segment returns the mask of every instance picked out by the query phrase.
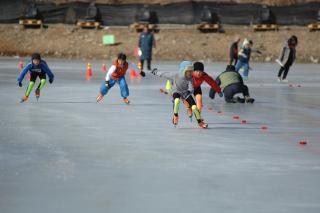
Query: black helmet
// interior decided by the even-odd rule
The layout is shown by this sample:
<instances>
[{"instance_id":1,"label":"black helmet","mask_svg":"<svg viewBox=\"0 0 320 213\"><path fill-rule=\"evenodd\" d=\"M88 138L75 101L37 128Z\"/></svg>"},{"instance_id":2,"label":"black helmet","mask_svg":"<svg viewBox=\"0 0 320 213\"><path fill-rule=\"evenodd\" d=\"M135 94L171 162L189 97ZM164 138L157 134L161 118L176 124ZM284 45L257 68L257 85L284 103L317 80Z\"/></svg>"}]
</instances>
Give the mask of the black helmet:
<instances>
[{"instance_id":1,"label":"black helmet","mask_svg":"<svg viewBox=\"0 0 320 213\"><path fill-rule=\"evenodd\" d=\"M204 71L204 67L203 63L199 62L196 62L193 64L194 70L201 71L203 72Z\"/></svg>"},{"instance_id":2,"label":"black helmet","mask_svg":"<svg viewBox=\"0 0 320 213\"><path fill-rule=\"evenodd\" d=\"M227 65L226 70L227 71L235 71L235 66L231 65Z\"/></svg>"},{"instance_id":3,"label":"black helmet","mask_svg":"<svg viewBox=\"0 0 320 213\"><path fill-rule=\"evenodd\" d=\"M41 55L38 53L33 53L31 57L31 60L36 59L41 60Z\"/></svg>"},{"instance_id":4,"label":"black helmet","mask_svg":"<svg viewBox=\"0 0 320 213\"><path fill-rule=\"evenodd\" d=\"M117 59L122 59L120 60L126 61L126 55L123 53L119 53L117 57Z\"/></svg>"}]
</instances>

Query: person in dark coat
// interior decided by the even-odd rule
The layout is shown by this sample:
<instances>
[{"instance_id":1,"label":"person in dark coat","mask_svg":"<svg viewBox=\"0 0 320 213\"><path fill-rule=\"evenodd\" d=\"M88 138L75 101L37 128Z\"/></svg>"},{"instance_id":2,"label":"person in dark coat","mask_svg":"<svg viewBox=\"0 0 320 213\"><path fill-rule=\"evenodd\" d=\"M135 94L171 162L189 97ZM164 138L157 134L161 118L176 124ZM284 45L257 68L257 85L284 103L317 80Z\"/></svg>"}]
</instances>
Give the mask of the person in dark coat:
<instances>
[{"instance_id":1,"label":"person in dark coat","mask_svg":"<svg viewBox=\"0 0 320 213\"><path fill-rule=\"evenodd\" d=\"M150 70L151 70L152 51L152 47L156 47L155 41L153 33L149 31L148 26L145 26L143 31L140 35L139 40L139 45L138 45L141 51L140 62L141 69L143 70L145 59L147 62L147 69Z\"/></svg>"},{"instance_id":2,"label":"person in dark coat","mask_svg":"<svg viewBox=\"0 0 320 213\"><path fill-rule=\"evenodd\" d=\"M236 64L238 60L238 45L240 41L240 38L238 37L237 36L235 40L230 47L229 54L230 62L229 60L229 65L236 65Z\"/></svg>"}]
</instances>

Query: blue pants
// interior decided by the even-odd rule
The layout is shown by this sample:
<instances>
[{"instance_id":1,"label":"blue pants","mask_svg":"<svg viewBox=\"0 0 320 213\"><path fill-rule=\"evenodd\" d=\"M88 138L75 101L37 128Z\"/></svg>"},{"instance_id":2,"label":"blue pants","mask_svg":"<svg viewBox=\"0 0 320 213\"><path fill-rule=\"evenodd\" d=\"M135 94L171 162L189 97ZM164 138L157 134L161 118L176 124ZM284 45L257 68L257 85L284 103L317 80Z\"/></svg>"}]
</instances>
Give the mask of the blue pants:
<instances>
[{"instance_id":1,"label":"blue pants","mask_svg":"<svg viewBox=\"0 0 320 213\"><path fill-rule=\"evenodd\" d=\"M109 82L110 88L107 88L104 82L103 84L102 84L100 88L100 92L103 96L107 94L110 89L116 84L114 83L118 83L120 87L121 95L123 98L127 98L129 95L129 91L128 86L126 82L124 75L123 77L119 78L118 80L114 80L110 79Z\"/></svg>"},{"instance_id":2,"label":"blue pants","mask_svg":"<svg viewBox=\"0 0 320 213\"><path fill-rule=\"evenodd\" d=\"M242 62L239 60L238 60L235 67L236 71L239 72L239 71L243 66L244 70L243 75L244 77L248 77L249 73L249 64L244 62Z\"/></svg>"}]
</instances>

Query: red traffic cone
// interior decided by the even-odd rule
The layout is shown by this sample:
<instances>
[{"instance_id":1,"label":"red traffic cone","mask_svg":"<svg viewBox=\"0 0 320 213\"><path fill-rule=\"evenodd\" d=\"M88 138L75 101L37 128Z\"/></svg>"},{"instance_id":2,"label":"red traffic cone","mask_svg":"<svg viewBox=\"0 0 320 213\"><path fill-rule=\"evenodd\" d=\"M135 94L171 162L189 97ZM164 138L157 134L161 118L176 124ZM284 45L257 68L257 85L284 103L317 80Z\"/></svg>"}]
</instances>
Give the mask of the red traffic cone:
<instances>
[{"instance_id":1,"label":"red traffic cone","mask_svg":"<svg viewBox=\"0 0 320 213\"><path fill-rule=\"evenodd\" d=\"M107 70L106 64L103 63L101 69L101 70L104 74Z\"/></svg>"},{"instance_id":2,"label":"red traffic cone","mask_svg":"<svg viewBox=\"0 0 320 213\"><path fill-rule=\"evenodd\" d=\"M266 132L268 129L268 127L266 126L261 126L261 130L264 132Z\"/></svg>"},{"instance_id":3,"label":"red traffic cone","mask_svg":"<svg viewBox=\"0 0 320 213\"><path fill-rule=\"evenodd\" d=\"M307 143L307 141L305 140L300 140L299 143L301 145L306 145Z\"/></svg>"},{"instance_id":4,"label":"red traffic cone","mask_svg":"<svg viewBox=\"0 0 320 213\"><path fill-rule=\"evenodd\" d=\"M92 76L92 67L90 63L88 63L87 67L86 76L87 80L90 80Z\"/></svg>"},{"instance_id":5,"label":"red traffic cone","mask_svg":"<svg viewBox=\"0 0 320 213\"><path fill-rule=\"evenodd\" d=\"M131 78L135 78L136 77L136 73L134 69L131 69L130 72L130 76Z\"/></svg>"},{"instance_id":6,"label":"red traffic cone","mask_svg":"<svg viewBox=\"0 0 320 213\"><path fill-rule=\"evenodd\" d=\"M19 61L19 69L22 70L24 66L23 62L21 61Z\"/></svg>"}]
</instances>

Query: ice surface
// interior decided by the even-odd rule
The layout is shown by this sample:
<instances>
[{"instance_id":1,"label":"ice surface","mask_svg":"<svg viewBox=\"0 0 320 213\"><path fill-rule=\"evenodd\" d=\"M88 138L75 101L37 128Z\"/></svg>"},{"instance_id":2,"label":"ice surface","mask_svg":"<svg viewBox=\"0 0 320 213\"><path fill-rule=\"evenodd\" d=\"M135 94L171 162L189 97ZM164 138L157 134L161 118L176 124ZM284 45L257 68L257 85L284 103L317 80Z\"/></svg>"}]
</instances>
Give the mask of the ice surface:
<instances>
[{"instance_id":1,"label":"ice surface","mask_svg":"<svg viewBox=\"0 0 320 213\"><path fill-rule=\"evenodd\" d=\"M180 122L176 129L171 125L172 106L170 96L159 93L159 88L165 86L165 80L149 75L142 79L131 79L127 75L130 91L130 105L126 105L122 102L118 86L114 87L100 104L94 103L99 88L104 79L104 74L100 71L102 61L90 61L93 65L93 77L90 82L85 79L86 65L85 61L50 59L46 60L56 76L53 85L47 83L37 103L33 91L27 103L18 103L27 86L27 80L21 89L16 84L19 65L17 59L0 58L0 213L72 212L147 213L195 213L230 212L249 213L320 212L320 72L320 66L311 64L295 64L287 75L290 83L286 84L276 82L278 66L274 64L253 64L248 83L251 95L257 101L253 104L227 104L220 98L213 100L208 99L208 86L203 86L204 98L203 118L209 123L209 129L199 129L195 121L189 122L183 104L180 108ZM223 63L205 63L205 69L210 74L216 76L226 67ZM178 64L173 62L153 62L154 66L162 70L176 72ZM299 140L306 140L308 145L300 145ZM240 124L241 119L247 120L247 124ZM232 118L236 115L240 116L240 121ZM261 130L262 125L269 128L265 131Z\"/></svg>"}]
</instances>

